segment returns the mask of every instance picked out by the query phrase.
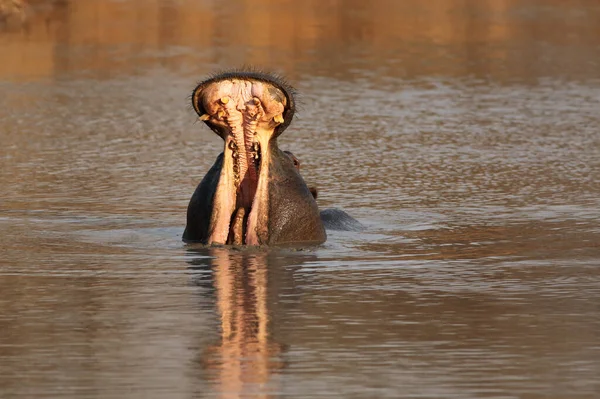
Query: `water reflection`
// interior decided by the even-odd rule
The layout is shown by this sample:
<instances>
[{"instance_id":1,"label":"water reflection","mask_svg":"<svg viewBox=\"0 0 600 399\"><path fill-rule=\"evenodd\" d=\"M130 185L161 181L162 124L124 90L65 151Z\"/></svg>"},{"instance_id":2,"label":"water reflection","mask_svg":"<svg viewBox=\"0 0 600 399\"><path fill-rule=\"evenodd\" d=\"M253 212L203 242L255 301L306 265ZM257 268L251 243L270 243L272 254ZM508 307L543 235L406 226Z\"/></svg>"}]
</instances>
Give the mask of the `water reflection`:
<instances>
[{"instance_id":1,"label":"water reflection","mask_svg":"<svg viewBox=\"0 0 600 399\"><path fill-rule=\"evenodd\" d=\"M220 342L209 346L202 352L200 361L214 387L215 392L220 392L224 398L242 397L250 393L255 393L257 398L268 397L278 390L276 377L284 367L284 345L275 341L271 329L271 315L273 311L273 301L277 299L277 285L268 279L275 274L290 273L290 258L283 264L281 257L263 250L258 251L246 250L237 251L226 248L214 248L197 251L205 256L190 261L192 269L198 276L195 280L196 284L203 287L210 286L215 297L215 304L220 320ZM208 280L202 277L207 269L211 271L212 279Z\"/></svg>"},{"instance_id":2,"label":"water reflection","mask_svg":"<svg viewBox=\"0 0 600 399\"><path fill-rule=\"evenodd\" d=\"M384 398L414 397L493 398L597 398L600 363L598 348L599 314L600 114L600 3L580 0L376 0L372 1L210 0L30 0L26 21L0 25L0 397L144 398L235 397L246 396ZM341 207L369 227L362 233L331 232L326 243L308 253L189 250L180 242L189 197L222 148L222 140L196 124L187 99L195 82L213 70L242 64L262 65L286 75L302 94L300 113L280 143L300 157L307 182L318 187L320 207Z\"/></svg>"},{"instance_id":3,"label":"water reflection","mask_svg":"<svg viewBox=\"0 0 600 399\"><path fill-rule=\"evenodd\" d=\"M592 2L546 0L540 3L532 0L496 0L478 1L448 0L431 2L382 0L374 1L295 2L284 0L231 1L148 1L144 0L112 1L31 0L26 25L0 31L4 62L0 64L0 77L25 80L74 75L92 76L99 79L142 73L149 67L184 73L206 73L215 67L247 64L265 66L283 71L293 78L305 72L347 79L368 78L381 85L390 77L407 79L434 75L489 78L504 82L527 80L533 84L539 76L597 76L597 63L589 63L589 54L581 50L584 45L597 56L594 38L600 36L600 6Z\"/></svg>"}]
</instances>

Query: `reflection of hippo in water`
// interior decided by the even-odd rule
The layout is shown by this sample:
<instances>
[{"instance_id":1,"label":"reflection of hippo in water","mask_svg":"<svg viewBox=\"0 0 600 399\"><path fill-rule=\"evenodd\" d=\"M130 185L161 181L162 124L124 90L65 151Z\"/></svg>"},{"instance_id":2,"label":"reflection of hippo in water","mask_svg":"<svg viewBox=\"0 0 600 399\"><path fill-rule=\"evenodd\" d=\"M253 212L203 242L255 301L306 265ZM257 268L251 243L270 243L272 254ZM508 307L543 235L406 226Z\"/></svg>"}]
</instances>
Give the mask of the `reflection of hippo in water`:
<instances>
[{"instance_id":1,"label":"reflection of hippo in water","mask_svg":"<svg viewBox=\"0 0 600 399\"><path fill-rule=\"evenodd\" d=\"M217 75L199 84L192 94L193 107L203 121L224 140L224 151L195 190L188 207L187 224L183 237L184 241L199 242L206 244L267 245L292 243L319 244L326 240L325 228L314 197L299 173L299 162L293 154L286 154L278 148L277 138L291 122L295 111L293 89L279 78L262 73L243 71L235 71Z\"/></svg>"}]
</instances>

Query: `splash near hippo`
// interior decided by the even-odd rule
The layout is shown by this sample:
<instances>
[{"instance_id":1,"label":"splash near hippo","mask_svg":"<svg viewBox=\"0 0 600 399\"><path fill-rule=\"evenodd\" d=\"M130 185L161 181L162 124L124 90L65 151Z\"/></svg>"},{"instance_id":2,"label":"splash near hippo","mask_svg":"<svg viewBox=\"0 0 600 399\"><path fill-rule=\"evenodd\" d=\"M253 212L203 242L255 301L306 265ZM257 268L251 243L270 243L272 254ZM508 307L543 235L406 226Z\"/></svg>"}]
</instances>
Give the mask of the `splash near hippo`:
<instances>
[{"instance_id":1,"label":"splash near hippo","mask_svg":"<svg viewBox=\"0 0 600 399\"><path fill-rule=\"evenodd\" d=\"M187 224L182 240L189 242L198 242L209 245L279 245L294 244L313 245L325 242L326 234L316 201L300 174L295 157L279 149L276 138L291 124L295 111L294 89L283 80L275 75L252 71L233 71L218 74L200 83L192 92L192 104L200 119L224 140L224 149L195 191L189 203L187 214Z\"/></svg>"}]
</instances>

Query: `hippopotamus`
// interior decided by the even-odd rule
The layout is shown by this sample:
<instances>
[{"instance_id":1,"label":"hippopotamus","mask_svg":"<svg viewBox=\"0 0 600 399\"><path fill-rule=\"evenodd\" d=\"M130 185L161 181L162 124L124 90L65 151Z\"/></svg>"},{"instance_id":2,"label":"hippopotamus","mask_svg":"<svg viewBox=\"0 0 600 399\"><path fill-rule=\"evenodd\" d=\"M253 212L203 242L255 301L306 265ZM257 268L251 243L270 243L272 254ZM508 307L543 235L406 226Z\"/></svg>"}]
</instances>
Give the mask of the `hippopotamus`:
<instances>
[{"instance_id":1,"label":"hippopotamus","mask_svg":"<svg viewBox=\"0 0 600 399\"><path fill-rule=\"evenodd\" d=\"M217 74L199 83L193 91L191 98L193 107L200 120L224 140L224 149L196 189L188 205L186 227L182 237L185 242L198 242L208 245L285 245L289 244L316 245L325 242L327 237L323 220L327 220L319 210L316 201L317 191L308 187L299 172L300 166L299 160L290 152L284 152L279 148L277 139L291 123L295 112L295 91L284 79L273 74L242 70L237 70ZM337 211L353 219L342 211Z\"/></svg>"}]
</instances>

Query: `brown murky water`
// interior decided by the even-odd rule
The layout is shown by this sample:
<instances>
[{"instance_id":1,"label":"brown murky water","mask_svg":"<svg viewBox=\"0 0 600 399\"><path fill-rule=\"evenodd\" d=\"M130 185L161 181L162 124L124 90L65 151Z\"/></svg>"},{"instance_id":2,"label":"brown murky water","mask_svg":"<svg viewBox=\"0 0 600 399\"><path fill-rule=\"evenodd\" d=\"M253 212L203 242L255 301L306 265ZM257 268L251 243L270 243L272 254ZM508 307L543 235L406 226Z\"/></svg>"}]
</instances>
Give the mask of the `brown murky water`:
<instances>
[{"instance_id":1,"label":"brown murky water","mask_svg":"<svg viewBox=\"0 0 600 399\"><path fill-rule=\"evenodd\" d=\"M0 398L252 398L599 398L600 390L600 3L586 0L286 1L30 0L24 24L19 17L0 21ZM186 100L195 83L213 70L246 64L258 65L285 74L303 95L298 119L280 140L302 160L305 180L320 187L320 206L342 207L369 227L362 233L330 232L327 244L305 251L201 249L186 246L180 241L188 198L221 149L221 140L197 122Z\"/></svg>"}]
</instances>

